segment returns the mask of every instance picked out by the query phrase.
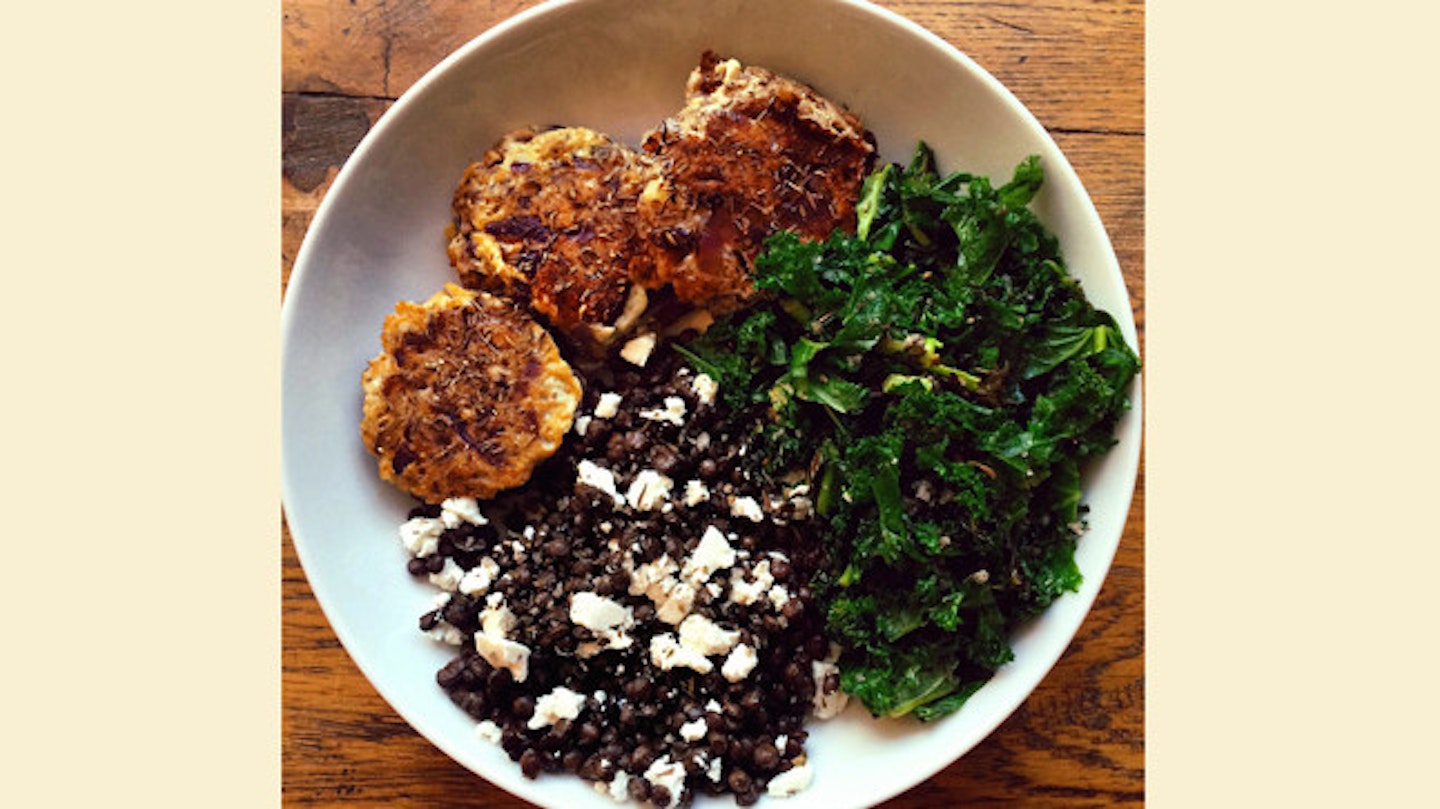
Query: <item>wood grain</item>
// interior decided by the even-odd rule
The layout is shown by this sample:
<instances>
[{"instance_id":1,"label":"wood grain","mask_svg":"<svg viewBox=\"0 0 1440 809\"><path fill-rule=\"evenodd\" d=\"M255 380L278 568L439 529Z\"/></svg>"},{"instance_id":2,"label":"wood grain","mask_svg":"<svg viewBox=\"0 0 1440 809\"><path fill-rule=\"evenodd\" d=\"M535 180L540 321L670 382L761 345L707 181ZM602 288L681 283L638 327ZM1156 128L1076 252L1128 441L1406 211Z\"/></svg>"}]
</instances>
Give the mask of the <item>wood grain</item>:
<instances>
[{"instance_id":1,"label":"wood grain","mask_svg":"<svg viewBox=\"0 0 1440 809\"><path fill-rule=\"evenodd\" d=\"M1043 0L1037 3L892 0L881 4L925 26L964 51L1011 89L1050 131L1091 194L1121 261L1144 351L1144 3L1140 1ZM1092 612L1063 658L1026 703L973 751L926 782L883 805L889 809L995 804L1055 807L1137 806L1144 804L1144 463L1141 478L1117 556ZM528 0L283 0L283 168L281 288L283 292L304 233L338 170L360 139L400 94L444 56L488 27L535 3ZM282 518L282 661L283 803L295 806L524 807L529 805L469 773L414 732L376 693L341 648L309 589Z\"/></svg>"}]
</instances>

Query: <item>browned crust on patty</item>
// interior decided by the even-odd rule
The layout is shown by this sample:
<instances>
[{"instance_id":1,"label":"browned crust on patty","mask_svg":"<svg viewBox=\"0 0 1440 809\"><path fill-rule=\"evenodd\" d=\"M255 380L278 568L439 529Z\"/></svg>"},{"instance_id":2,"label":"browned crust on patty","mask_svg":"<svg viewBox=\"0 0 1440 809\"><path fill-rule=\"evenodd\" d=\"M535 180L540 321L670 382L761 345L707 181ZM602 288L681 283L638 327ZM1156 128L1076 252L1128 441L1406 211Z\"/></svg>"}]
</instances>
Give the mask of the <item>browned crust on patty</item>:
<instances>
[{"instance_id":1,"label":"browned crust on patty","mask_svg":"<svg viewBox=\"0 0 1440 809\"><path fill-rule=\"evenodd\" d=\"M362 375L364 398L361 432L366 447L377 456L380 477L427 502L437 503L449 497L485 498L528 481L535 466L560 448L581 396L581 386L547 331L512 303L492 295L451 284L422 304L401 301L383 325L381 350Z\"/></svg>"},{"instance_id":2,"label":"browned crust on patty","mask_svg":"<svg viewBox=\"0 0 1440 809\"><path fill-rule=\"evenodd\" d=\"M638 197L654 172L648 157L596 131L580 127L565 127L545 131L521 130L507 135L466 170L453 198L454 219L447 251L463 285L504 295L528 307L556 328L566 332L613 325L625 310L633 278L650 276L651 248L638 237L633 221Z\"/></svg>"},{"instance_id":3,"label":"browned crust on patty","mask_svg":"<svg viewBox=\"0 0 1440 809\"><path fill-rule=\"evenodd\" d=\"M874 142L857 117L805 85L759 67L742 65L707 52L687 82L687 103L683 110L645 137L643 148L655 158L663 180L640 198L638 223L642 234L660 249L652 277L639 279L649 287L669 282L680 299L722 310L738 305L752 293L751 265L768 235L787 228L808 239L823 239L836 229L854 229L854 201L875 160Z\"/></svg>"}]
</instances>

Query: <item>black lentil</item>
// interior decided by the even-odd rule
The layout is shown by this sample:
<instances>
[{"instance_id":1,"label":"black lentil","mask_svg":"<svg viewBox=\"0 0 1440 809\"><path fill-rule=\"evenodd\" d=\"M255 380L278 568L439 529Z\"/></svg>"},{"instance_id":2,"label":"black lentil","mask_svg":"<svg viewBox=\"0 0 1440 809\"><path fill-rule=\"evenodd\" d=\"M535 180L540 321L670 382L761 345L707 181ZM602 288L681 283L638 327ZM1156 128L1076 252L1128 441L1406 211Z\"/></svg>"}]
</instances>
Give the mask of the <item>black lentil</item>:
<instances>
[{"instance_id":1,"label":"black lentil","mask_svg":"<svg viewBox=\"0 0 1440 809\"><path fill-rule=\"evenodd\" d=\"M464 635L456 656L436 672L436 682L462 711L500 728L499 745L529 779L563 771L606 786L622 770L628 777L624 791L633 801L685 806L698 794L731 794L741 806L755 804L770 778L804 760L805 722L815 690L812 662L826 658L830 645L807 583L823 557L800 509L786 505L757 522L730 514L729 498L746 494L764 504L783 489L772 481L761 486L717 408L700 400L673 352L661 346L646 367L577 366L586 383L580 414L592 414L602 392L621 393L621 409L610 418L591 416L523 486L480 504L488 524L451 527L440 536L437 553L407 561L409 575L422 577L441 572L449 558L467 572L487 561L498 571L484 592L458 592L419 619L422 631L458 630ZM685 667L662 670L650 659L650 639L676 630L646 594L632 594L633 568L666 557L681 567L710 526L726 537L738 560L709 577L716 590L698 587L691 611L739 634L739 641L756 650L756 667L734 683L720 673L722 654L711 657L714 670L704 674ZM640 512L577 480L576 467L585 458L614 473L621 497L637 474L648 468L673 479L666 509ZM583 653L598 640L592 631L570 621L570 600L579 592L592 592L631 609L630 646ZM498 597L515 618L507 637L529 649L527 677L518 683L510 670L489 665L473 644L485 611ZM543 697L562 685L584 698L578 716L531 728ZM749 582L761 558L787 599L771 601L767 591L748 604L725 597L738 582ZM685 768L676 790L645 779L646 769L667 761ZM666 397L678 397L686 404L682 424L640 415L644 409L664 410ZM685 502L688 481L703 483L710 497ZM438 518L443 509L430 503L411 510L410 517Z\"/></svg>"}]
</instances>

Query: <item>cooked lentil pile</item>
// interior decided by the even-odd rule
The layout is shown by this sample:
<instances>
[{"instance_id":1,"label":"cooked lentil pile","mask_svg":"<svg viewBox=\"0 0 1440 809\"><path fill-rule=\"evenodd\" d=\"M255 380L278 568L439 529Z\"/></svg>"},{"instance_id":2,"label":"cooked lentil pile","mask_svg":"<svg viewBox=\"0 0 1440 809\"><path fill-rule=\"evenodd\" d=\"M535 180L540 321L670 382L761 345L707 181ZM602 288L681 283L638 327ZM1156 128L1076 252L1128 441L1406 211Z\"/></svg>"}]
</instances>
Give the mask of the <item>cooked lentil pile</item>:
<instances>
[{"instance_id":1,"label":"cooked lentil pile","mask_svg":"<svg viewBox=\"0 0 1440 809\"><path fill-rule=\"evenodd\" d=\"M822 558L810 525L811 503L804 486L758 477L734 428L717 409L715 382L689 369L662 343L638 366L622 363L580 369L586 390L570 441L537 471L529 484L483 503L460 498L415 508L400 532L411 553L409 571L442 589L435 608L420 618L420 629L459 648L436 677L455 704L477 720L479 735L497 741L528 777L567 771L589 780L611 797L669 807L689 804L697 794L733 794L739 805L753 804L762 793L788 795L808 785L804 724L809 716L829 717L845 706L822 613L807 583Z\"/></svg>"}]
</instances>

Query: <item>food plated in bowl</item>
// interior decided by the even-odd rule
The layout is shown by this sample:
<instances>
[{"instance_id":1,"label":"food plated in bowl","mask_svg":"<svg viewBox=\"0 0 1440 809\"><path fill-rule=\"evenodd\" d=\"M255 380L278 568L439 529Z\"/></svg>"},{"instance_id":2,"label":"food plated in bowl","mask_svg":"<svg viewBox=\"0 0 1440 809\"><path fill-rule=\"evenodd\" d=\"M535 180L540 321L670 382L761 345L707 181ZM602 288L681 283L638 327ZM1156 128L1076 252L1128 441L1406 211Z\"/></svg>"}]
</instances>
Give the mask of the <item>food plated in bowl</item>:
<instances>
[{"instance_id":1,"label":"food plated in bowl","mask_svg":"<svg viewBox=\"0 0 1440 809\"><path fill-rule=\"evenodd\" d=\"M399 300L424 300L454 275L443 249L454 190L465 168L507 133L546 122L591 127L632 145L682 102L680 87L701 51L712 48L808 81L857 113L874 132L884 157L907 162L917 139L932 144L942 165L1008 178L1026 154L1038 154L1048 174L1034 208L1059 233L1070 267L1091 287L1104 282L1108 245L1070 238L1064 221L1096 224L1081 192L1078 211L1055 202L1074 181L1037 126L1029 142L962 144L944 120L925 123L926 115L962 113L935 109L887 112L884 93L845 76L846 67L798 64L794 47L782 48L770 26L786 24L786 10L759 8L743 19L758 31L733 31L724 26L691 33L668 58L613 52L604 58L621 61L599 83L625 87L605 109L593 105L593 91L537 99L514 88L547 78L499 69L507 53L577 25L601 39L658 34L665 26L681 27L697 18L637 13L617 32L596 3L576 3L521 18L464 50L416 87L375 130L333 188L297 266L287 305L287 510L308 575L339 636L378 688L417 728L468 767L536 802L568 805L599 797L571 778L544 777L529 782L496 746L476 742L474 722L434 682L453 650L418 633L414 618L428 612L436 588L425 578L403 576L407 553L395 534L414 502L380 480L358 437L358 374L377 350L380 322ZM1015 672L1054 661L1026 653L1064 605L1088 598L1085 590L1065 598L1015 639L1016 659L956 714L918 729L870 721L858 707L815 730L805 746L815 779L793 802L830 800L829 805L875 801L929 774L983 736L1034 683L1015 685ZM993 84L942 47L868 7L826 3L809 10L819 9L881 37L903 33L934 49L935 71L955 71L975 84L962 115L985 121L1010 108ZM1090 488L1091 530L1080 543L1084 588L1097 587L1108 558L1102 542L1092 543L1110 517ZM859 754L908 779L848 784L846 768L825 764ZM592 387L576 413L593 416L603 391ZM666 396L630 412L667 412ZM679 389L687 415L699 414L699 401ZM1054 657L1075 629L1059 627ZM1099 480L1125 447L1123 442L1101 465ZM903 755L904 767L884 766L888 755ZM1099 253L1101 262L1083 266L1086 250ZM1124 314L1123 287L1116 305L1105 308ZM309 489L295 478L310 474ZM887 141L886 129L903 133Z\"/></svg>"}]
</instances>

